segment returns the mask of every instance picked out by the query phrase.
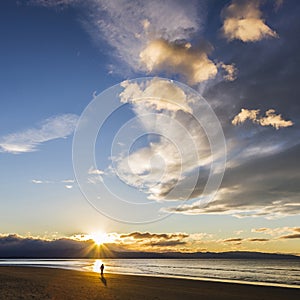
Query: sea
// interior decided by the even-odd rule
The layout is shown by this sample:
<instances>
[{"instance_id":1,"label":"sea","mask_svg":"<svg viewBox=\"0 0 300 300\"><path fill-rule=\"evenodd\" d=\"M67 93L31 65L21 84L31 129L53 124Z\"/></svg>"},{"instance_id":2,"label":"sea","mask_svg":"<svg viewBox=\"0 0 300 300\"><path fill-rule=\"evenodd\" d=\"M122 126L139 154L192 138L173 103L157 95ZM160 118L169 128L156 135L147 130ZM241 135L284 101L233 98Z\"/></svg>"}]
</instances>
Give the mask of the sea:
<instances>
[{"instance_id":1,"label":"sea","mask_svg":"<svg viewBox=\"0 0 300 300\"><path fill-rule=\"evenodd\" d=\"M110 273L150 276L162 277L179 278L225 282L249 284L286 287L293 288L300 288L300 260L288 259L210 259L101 259L4 259L0 259L0 266L20 266L43 267L68 269L84 271L100 272L100 266L103 262L105 266L105 272Z\"/></svg>"}]
</instances>

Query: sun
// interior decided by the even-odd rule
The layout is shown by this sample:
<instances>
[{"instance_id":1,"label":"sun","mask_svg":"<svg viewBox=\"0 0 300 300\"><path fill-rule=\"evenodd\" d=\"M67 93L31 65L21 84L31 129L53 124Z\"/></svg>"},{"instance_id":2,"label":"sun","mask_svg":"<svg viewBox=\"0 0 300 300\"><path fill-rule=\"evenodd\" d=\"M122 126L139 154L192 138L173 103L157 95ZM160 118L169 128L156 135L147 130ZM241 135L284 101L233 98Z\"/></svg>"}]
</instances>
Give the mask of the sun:
<instances>
[{"instance_id":1,"label":"sun","mask_svg":"<svg viewBox=\"0 0 300 300\"><path fill-rule=\"evenodd\" d=\"M105 243L111 242L111 237L106 233L100 232L96 232L98 233L92 233L91 232L90 237L94 242L95 244L99 246L104 244Z\"/></svg>"}]
</instances>

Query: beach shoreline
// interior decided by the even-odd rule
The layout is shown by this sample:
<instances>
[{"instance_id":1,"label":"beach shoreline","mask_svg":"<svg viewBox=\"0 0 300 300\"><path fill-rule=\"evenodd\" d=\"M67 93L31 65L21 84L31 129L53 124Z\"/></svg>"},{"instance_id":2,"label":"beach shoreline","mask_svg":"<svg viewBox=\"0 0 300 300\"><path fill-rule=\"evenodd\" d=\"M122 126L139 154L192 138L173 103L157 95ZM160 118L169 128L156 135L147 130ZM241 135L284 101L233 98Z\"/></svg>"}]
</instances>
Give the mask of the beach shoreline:
<instances>
[{"instance_id":1,"label":"beach shoreline","mask_svg":"<svg viewBox=\"0 0 300 300\"><path fill-rule=\"evenodd\" d=\"M0 266L0 299L106 299L183 299L218 299L222 300L237 299L270 299L274 300L281 299L299 299L300 295L300 290L298 289L270 286L252 285L237 283L218 282L207 280L194 280L178 278L168 278L108 273L101 277L98 273L78 271L54 268L34 267L14 267Z\"/></svg>"}]
</instances>

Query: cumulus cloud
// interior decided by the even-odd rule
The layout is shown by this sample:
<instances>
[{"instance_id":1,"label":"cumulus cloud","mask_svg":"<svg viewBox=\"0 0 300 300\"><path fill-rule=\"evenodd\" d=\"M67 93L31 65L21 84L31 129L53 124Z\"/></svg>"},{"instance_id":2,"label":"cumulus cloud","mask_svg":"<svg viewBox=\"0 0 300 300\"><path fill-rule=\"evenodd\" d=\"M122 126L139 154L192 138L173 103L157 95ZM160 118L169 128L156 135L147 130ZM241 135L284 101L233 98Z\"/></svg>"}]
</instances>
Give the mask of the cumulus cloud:
<instances>
[{"instance_id":1,"label":"cumulus cloud","mask_svg":"<svg viewBox=\"0 0 300 300\"><path fill-rule=\"evenodd\" d=\"M123 82L124 91L119 95L122 103L131 103L136 114L139 126L148 133L155 132L159 137L150 142L148 146L140 148L130 154L122 153L113 159L115 164L116 173L124 182L149 194L149 199L158 200L177 199L186 198L182 195L192 195L194 187L191 182L188 182L189 178L194 178L195 174L191 175L194 171L196 174L199 167L205 168L209 168L211 163L211 153L206 134L198 123L190 113L193 112L193 104L195 100L191 95L187 95L183 90L170 81L155 78L144 84L133 83ZM173 188L177 185L177 189Z\"/></svg>"},{"instance_id":2,"label":"cumulus cloud","mask_svg":"<svg viewBox=\"0 0 300 300\"><path fill-rule=\"evenodd\" d=\"M258 115L260 110L250 110L242 108L240 113L234 117L233 121L232 119L232 124L235 125L237 125L243 123L248 119L253 121L254 123L257 119L257 115Z\"/></svg>"},{"instance_id":3,"label":"cumulus cloud","mask_svg":"<svg viewBox=\"0 0 300 300\"><path fill-rule=\"evenodd\" d=\"M154 78L153 80L149 81L145 87L141 86L137 83L129 83L128 81L124 81L121 85L124 89L120 96L120 101L123 103L131 103L135 104L135 111L139 113L138 109L147 108L150 112L152 108L157 111L166 110L175 112L181 110L188 113L192 113L192 107L188 104L194 100L188 97L182 89L175 85L170 81L161 80L158 78Z\"/></svg>"},{"instance_id":4,"label":"cumulus cloud","mask_svg":"<svg viewBox=\"0 0 300 300\"><path fill-rule=\"evenodd\" d=\"M234 81L237 77L237 69L234 64L225 64L222 62L218 64L226 73L224 76L224 79L227 81Z\"/></svg>"},{"instance_id":5,"label":"cumulus cloud","mask_svg":"<svg viewBox=\"0 0 300 300\"><path fill-rule=\"evenodd\" d=\"M77 124L78 116L73 114L63 114L65 115L60 115L49 118L43 121L39 126L14 133L13 133L0 137L0 152L6 152L16 154L37 151L39 146L43 143L52 140L61 138L65 138L72 134Z\"/></svg>"},{"instance_id":6,"label":"cumulus cloud","mask_svg":"<svg viewBox=\"0 0 300 300\"><path fill-rule=\"evenodd\" d=\"M258 120L256 121L262 126L272 126L276 128L277 129L284 127L289 127L293 125L293 122L289 120L283 120L281 114L276 114L274 109L270 109L268 110L267 110L264 117L262 117Z\"/></svg>"},{"instance_id":7,"label":"cumulus cloud","mask_svg":"<svg viewBox=\"0 0 300 300\"><path fill-rule=\"evenodd\" d=\"M276 114L274 109L270 109L266 111L265 116L258 116L260 110L252 110L244 109L242 108L240 113L233 118L232 123L234 125L243 124L246 120L250 120L254 123L260 124L262 126L270 126L274 127L278 130L280 128L293 126L293 122L289 120L284 120L281 115L282 114Z\"/></svg>"},{"instance_id":8,"label":"cumulus cloud","mask_svg":"<svg viewBox=\"0 0 300 300\"><path fill-rule=\"evenodd\" d=\"M217 72L217 67L214 62L209 59L207 54L207 49L193 48L190 43L173 43L162 39L158 39L149 42L139 55L141 63L145 66L148 72L153 72L162 70L174 74L180 74L184 76L191 85L216 77Z\"/></svg>"},{"instance_id":9,"label":"cumulus cloud","mask_svg":"<svg viewBox=\"0 0 300 300\"><path fill-rule=\"evenodd\" d=\"M261 10L260 9L260 1L258 0L249 1L245 0L234 0L224 9L223 13L224 21L222 29L223 34L228 40L232 40L236 39L240 40L244 42L255 42L263 39L269 37L278 37L277 33L265 24L265 20L263 19Z\"/></svg>"}]
</instances>

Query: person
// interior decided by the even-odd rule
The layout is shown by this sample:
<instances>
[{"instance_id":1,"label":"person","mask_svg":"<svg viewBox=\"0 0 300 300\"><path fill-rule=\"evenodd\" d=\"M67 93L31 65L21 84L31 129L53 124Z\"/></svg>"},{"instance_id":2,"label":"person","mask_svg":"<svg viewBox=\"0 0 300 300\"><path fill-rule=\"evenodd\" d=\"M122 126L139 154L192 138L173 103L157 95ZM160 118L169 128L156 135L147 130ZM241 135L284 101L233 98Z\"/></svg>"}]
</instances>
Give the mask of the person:
<instances>
[{"instance_id":1,"label":"person","mask_svg":"<svg viewBox=\"0 0 300 300\"><path fill-rule=\"evenodd\" d=\"M100 268L101 274L101 276L103 276L104 268L104 264L101 264Z\"/></svg>"}]
</instances>

